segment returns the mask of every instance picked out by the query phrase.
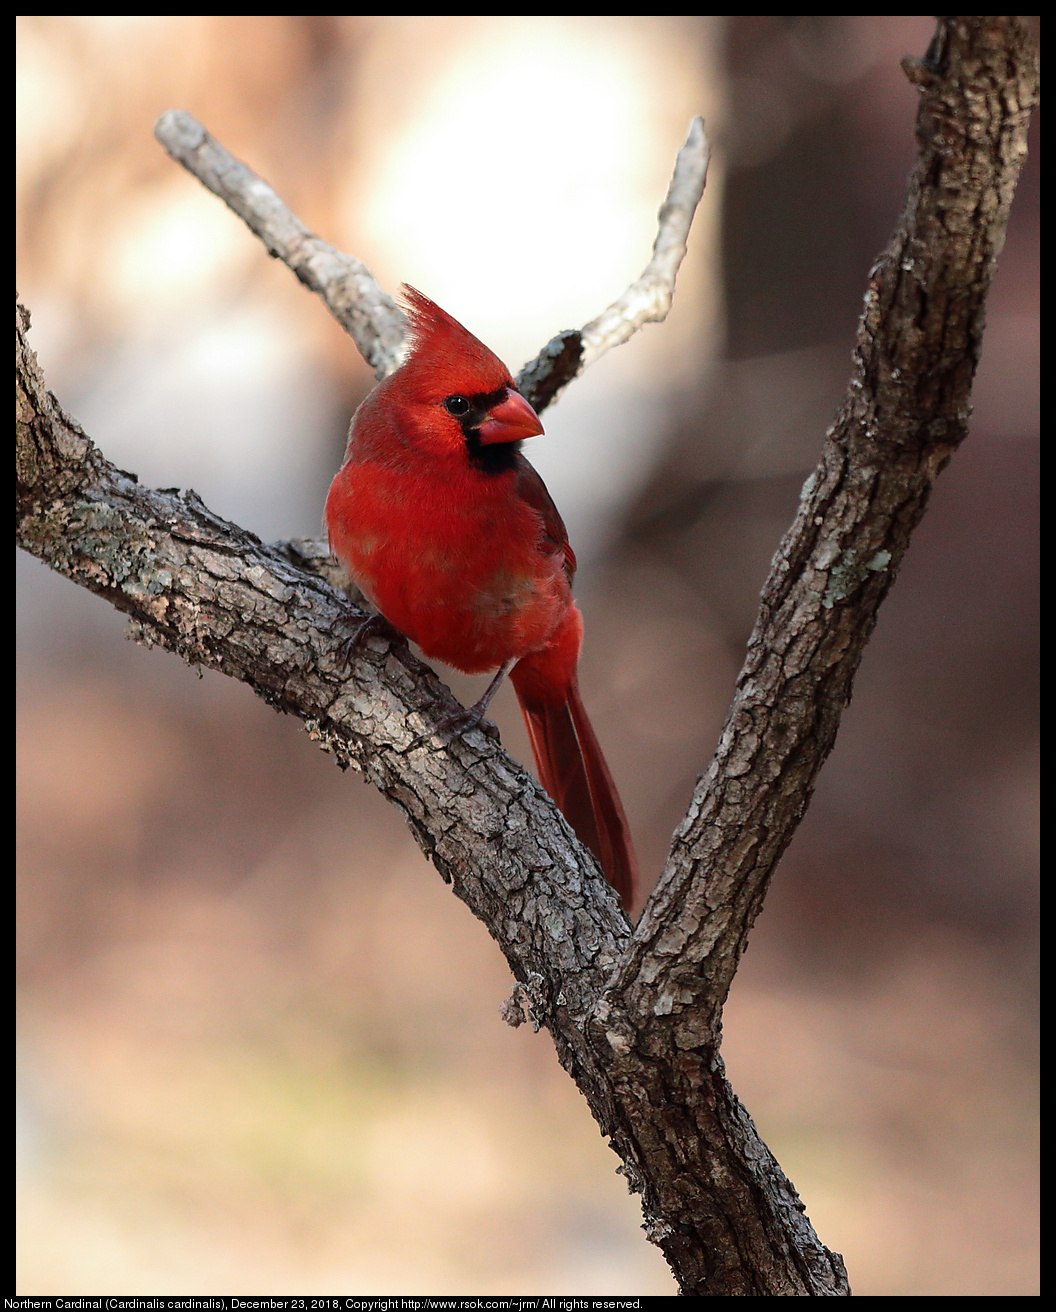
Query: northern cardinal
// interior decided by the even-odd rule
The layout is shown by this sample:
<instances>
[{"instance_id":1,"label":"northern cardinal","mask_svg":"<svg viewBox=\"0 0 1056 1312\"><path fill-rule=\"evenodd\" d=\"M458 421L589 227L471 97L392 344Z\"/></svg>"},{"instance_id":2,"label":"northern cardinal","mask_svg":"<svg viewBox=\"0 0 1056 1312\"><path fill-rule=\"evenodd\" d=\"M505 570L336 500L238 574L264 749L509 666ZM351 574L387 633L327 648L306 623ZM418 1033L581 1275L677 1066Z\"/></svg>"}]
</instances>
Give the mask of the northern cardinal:
<instances>
[{"instance_id":1,"label":"northern cardinal","mask_svg":"<svg viewBox=\"0 0 1056 1312\"><path fill-rule=\"evenodd\" d=\"M509 673L523 713L541 782L630 910L637 895L637 869L623 807L578 692L577 667L583 632L582 617L570 594L575 561L563 522L540 476L520 451L522 440L543 433L537 414L517 390L506 366L462 325L423 294L405 284L402 297L409 314L410 350L405 362L369 394L352 418L345 459L330 488L324 514L332 551L388 623L418 644L424 654L471 675L499 670L485 694L461 721L476 723L505 674Z\"/></svg>"}]
</instances>

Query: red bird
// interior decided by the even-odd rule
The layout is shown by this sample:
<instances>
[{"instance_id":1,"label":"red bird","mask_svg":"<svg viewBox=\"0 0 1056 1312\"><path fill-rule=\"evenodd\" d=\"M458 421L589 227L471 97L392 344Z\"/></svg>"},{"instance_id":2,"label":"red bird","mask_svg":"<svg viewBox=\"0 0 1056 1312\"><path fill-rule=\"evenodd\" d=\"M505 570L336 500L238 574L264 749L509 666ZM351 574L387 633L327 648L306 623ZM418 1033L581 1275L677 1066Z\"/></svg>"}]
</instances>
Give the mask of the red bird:
<instances>
[{"instance_id":1,"label":"red bird","mask_svg":"<svg viewBox=\"0 0 1056 1312\"><path fill-rule=\"evenodd\" d=\"M406 361L365 399L353 417L344 463L330 486L324 515L332 551L385 619L430 656L469 674L499 670L484 696L460 723L477 723L501 679L509 673L526 722L540 781L601 867L629 912L637 895L637 867L621 802L580 698L576 673L584 624L570 592L576 562L563 522L539 475L519 450L524 439L543 433L537 414L518 392L506 366L470 332L418 290L404 286L411 345Z\"/></svg>"}]
</instances>

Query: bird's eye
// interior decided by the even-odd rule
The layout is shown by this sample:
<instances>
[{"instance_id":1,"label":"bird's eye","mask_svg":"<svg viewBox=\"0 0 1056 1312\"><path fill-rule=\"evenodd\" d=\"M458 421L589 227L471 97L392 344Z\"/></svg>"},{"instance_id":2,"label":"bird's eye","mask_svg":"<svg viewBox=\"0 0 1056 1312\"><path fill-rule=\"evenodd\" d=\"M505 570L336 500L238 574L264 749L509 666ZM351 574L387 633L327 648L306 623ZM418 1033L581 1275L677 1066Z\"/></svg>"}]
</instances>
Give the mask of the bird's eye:
<instances>
[{"instance_id":1,"label":"bird's eye","mask_svg":"<svg viewBox=\"0 0 1056 1312\"><path fill-rule=\"evenodd\" d=\"M443 404L448 413L457 418L461 418L468 414L471 408L469 400L464 396L456 394L446 397Z\"/></svg>"}]
</instances>

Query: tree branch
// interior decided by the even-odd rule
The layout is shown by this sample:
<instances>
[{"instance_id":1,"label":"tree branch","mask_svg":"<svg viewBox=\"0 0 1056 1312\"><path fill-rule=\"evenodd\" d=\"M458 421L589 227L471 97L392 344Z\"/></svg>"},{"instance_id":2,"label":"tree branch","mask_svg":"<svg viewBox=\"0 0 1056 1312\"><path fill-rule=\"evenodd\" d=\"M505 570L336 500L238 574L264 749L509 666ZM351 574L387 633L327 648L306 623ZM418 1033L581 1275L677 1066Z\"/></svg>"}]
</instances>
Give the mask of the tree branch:
<instances>
[{"instance_id":1,"label":"tree branch","mask_svg":"<svg viewBox=\"0 0 1056 1312\"><path fill-rule=\"evenodd\" d=\"M350 618L348 604L330 584L304 568L296 544L264 545L252 534L212 514L193 491L150 490L106 459L48 391L35 356L25 340L29 314L16 303L16 454L18 543L58 572L105 598L132 618L131 637L244 681L271 706L302 718L312 738L342 766L360 770L396 805L446 881L497 936L514 972L552 1016L556 999L581 1023L628 935L628 925L613 891L545 792L498 744L493 731L469 731L442 750L407 745L453 706L449 691L404 645L369 638L349 671L341 663L342 627Z\"/></svg>"},{"instance_id":2,"label":"tree branch","mask_svg":"<svg viewBox=\"0 0 1056 1312\"><path fill-rule=\"evenodd\" d=\"M287 265L304 285L321 296L328 309L351 337L379 380L394 370L400 361L405 331L405 317L392 298L383 292L365 265L317 237L292 213L271 186L234 157L187 112L172 109L159 116L153 133L170 155L229 206L262 241L270 254Z\"/></svg>"},{"instance_id":3,"label":"tree branch","mask_svg":"<svg viewBox=\"0 0 1056 1312\"><path fill-rule=\"evenodd\" d=\"M401 809L421 846L502 947L534 1020L545 1025L643 1200L647 1234L662 1247L685 1293L713 1295L843 1295L849 1292L842 1260L818 1241L796 1194L725 1081L719 1049L721 1007L776 862L805 810L849 696L857 664L936 477L967 431L969 392L981 341L985 297L1001 242L1038 84L1033 37L1015 17L943 18L926 57L906 69L921 91L917 163L896 235L871 273L848 393L772 567L719 748L675 837L660 883L633 935L596 866L539 786L488 735L476 730L443 749L407 746L444 710L442 685L404 649L372 638L350 673L337 665L340 623L349 610L309 547L271 546L211 514L193 493L151 491L108 462L50 395L24 336L29 316L18 306L16 321L16 513L19 544L131 615L134 635L244 680L273 705L300 716L320 745L364 773ZM380 375L398 358L400 322L364 267L313 237L270 190L184 116L167 114L158 123L170 149L222 196L346 325ZM529 380L546 400L603 350L666 309L707 159L693 128L664 207L654 257L640 281L594 322L549 344Z\"/></svg>"},{"instance_id":4,"label":"tree branch","mask_svg":"<svg viewBox=\"0 0 1056 1312\"><path fill-rule=\"evenodd\" d=\"M831 748L864 648L929 497L932 484L968 431L970 392L982 340L986 296L1001 247L1038 86L1036 45L1028 28L1013 16L942 18L924 61L911 61L908 72L922 93L917 122L918 157L894 237L871 271L847 396L826 438L820 463L804 485L797 515L775 555L716 756L698 784L662 875L596 1017L597 1050L602 1052L605 1032L648 1037L652 1078L643 1089L641 1064L616 1048L608 1070L624 1108L701 1104L700 1089L712 1085L713 1106L676 1145L657 1138L646 1114L636 1114L628 1133L656 1153L648 1178L679 1178L698 1228L715 1216L714 1172L737 1159L740 1110L725 1084L718 1058L722 1006L775 867L808 805L820 769ZM739 1165L746 1196L759 1167L750 1137ZM740 1264L744 1234L716 1246ZM676 1259L667 1252L677 1270L691 1262L692 1241ZM780 1186L764 1192L787 1208L787 1194Z\"/></svg>"}]
</instances>

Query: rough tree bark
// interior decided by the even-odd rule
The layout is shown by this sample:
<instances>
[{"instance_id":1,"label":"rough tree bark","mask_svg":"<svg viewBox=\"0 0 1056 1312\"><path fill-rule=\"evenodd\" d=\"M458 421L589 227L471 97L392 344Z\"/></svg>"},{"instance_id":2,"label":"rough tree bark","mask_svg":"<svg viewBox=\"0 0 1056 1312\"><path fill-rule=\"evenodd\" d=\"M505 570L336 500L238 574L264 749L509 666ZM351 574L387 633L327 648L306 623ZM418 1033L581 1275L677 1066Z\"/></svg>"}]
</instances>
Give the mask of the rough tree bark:
<instances>
[{"instance_id":1,"label":"rough tree bark","mask_svg":"<svg viewBox=\"0 0 1056 1312\"><path fill-rule=\"evenodd\" d=\"M943 17L926 56L903 64L920 93L918 157L897 231L870 274L848 391L772 567L718 749L676 834L660 883L632 930L595 864L534 780L484 730L406 750L418 734L451 708L449 692L403 648L372 638L349 673L337 661L348 606L318 543L267 544L211 513L193 492L147 489L108 462L49 392L25 337L29 314L16 308L16 537L25 549L129 613L135 637L245 681L271 705L300 717L320 746L367 775L402 812L423 850L500 945L518 982L505 1017L545 1026L642 1200L648 1236L664 1250L683 1292L700 1295L848 1295L844 1262L817 1239L797 1195L725 1080L719 1049L722 1006L777 860L789 842L832 744L866 642L938 475L968 430L970 389L980 350L986 295L1001 245L1037 89L1037 52L1031 31L1016 17ZM362 266L309 234L270 191L185 116L169 115L157 129L174 155L211 158L224 199L243 198L247 221L347 327L380 375L393 367L403 338L399 313ZM682 252L663 240L697 205L679 194L677 169L653 260L638 284L583 331L559 334L522 373L523 387L540 409L595 355L665 309ZM679 165L703 182L704 144L692 134Z\"/></svg>"}]
</instances>

